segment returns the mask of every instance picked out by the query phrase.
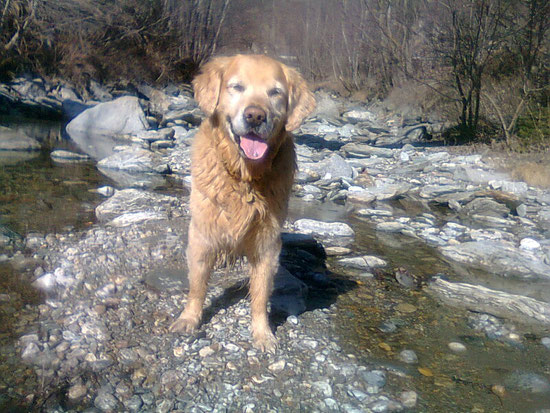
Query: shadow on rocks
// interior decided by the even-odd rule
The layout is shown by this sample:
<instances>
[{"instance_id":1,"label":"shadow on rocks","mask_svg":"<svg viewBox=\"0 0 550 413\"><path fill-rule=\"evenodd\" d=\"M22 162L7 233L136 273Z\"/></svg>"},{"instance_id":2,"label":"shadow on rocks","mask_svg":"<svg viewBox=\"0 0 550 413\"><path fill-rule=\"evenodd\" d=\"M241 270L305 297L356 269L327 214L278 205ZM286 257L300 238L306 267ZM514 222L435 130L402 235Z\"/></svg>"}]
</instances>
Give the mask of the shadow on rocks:
<instances>
[{"instance_id":1,"label":"shadow on rocks","mask_svg":"<svg viewBox=\"0 0 550 413\"><path fill-rule=\"evenodd\" d=\"M313 237L301 234L282 233L283 248L281 255L281 264L295 277L307 286L307 291L304 298L304 307L302 312L331 307L336 301L338 296L356 288L357 284L353 281L333 274L327 269L326 262L327 256L324 247ZM288 315L299 315L297 314L283 314L272 311L271 317L273 324L277 326L283 323Z\"/></svg>"},{"instance_id":2,"label":"shadow on rocks","mask_svg":"<svg viewBox=\"0 0 550 413\"><path fill-rule=\"evenodd\" d=\"M298 145L304 145L316 150L327 149L333 151L338 151L346 143L337 140L333 141L324 139L325 137L308 134L302 135L295 135L295 140Z\"/></svg>"},{"instance_id":3,"label":"shadow on rocks","mask_svg":"<svg viewBox=\"0 0 550 413\"><path fill-rule=\"evenodd\" d=\"M326 253L322 245L312 237L300 234L282 233L283 246L280 259L280 269L275 278L274 288L271 300L270 322L272 327L276 328L284 323L288 316L297 316L301 313L329 307L336 302L338 296L356 288L355 282L336 275L327 270L326 263ZM213 299L210 305L204 308L202 324L207 324L221 309L231 307L248 296L248 277L237 281L225 288L223 294ZM248 272L247 266L243 266L241 271Z\"/></svg>"}]
</instances>

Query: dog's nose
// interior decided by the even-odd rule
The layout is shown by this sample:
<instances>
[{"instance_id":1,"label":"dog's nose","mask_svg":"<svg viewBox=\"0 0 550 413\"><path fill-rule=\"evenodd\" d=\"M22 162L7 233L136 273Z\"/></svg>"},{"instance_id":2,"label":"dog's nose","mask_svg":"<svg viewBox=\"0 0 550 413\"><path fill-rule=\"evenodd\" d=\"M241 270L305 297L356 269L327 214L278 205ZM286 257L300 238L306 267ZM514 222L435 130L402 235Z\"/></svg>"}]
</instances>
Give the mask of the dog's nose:
<instances>
[{"instance_id":1,"label":"dog's nose","mask_svg":"<svg viewBox=\"0 0 550 413\"><path fill-rule=\"evenodd\" d=\"M260 108L256 106L248 106L244 111L244 117L247 124L251 126L258 126L265 122L266 118L266 112Z\"/></svg>"}]
</instances>

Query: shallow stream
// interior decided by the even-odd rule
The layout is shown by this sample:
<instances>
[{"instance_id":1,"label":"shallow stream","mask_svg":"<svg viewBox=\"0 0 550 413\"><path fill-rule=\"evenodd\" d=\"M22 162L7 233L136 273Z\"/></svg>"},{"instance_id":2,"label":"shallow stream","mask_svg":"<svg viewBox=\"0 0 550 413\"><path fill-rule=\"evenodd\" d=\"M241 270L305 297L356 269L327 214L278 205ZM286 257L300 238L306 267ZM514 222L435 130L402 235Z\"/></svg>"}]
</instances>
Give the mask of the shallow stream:
<instances>
[{"instance_id":1,"label":"shallow stream","mask_svg":"<svg viewBox=\"0 0 550 413\"><path fill-rule=\"evenodd\" d=\"M414 276L421 285L436 274L444 274L451 280L491 279L482 273L462 272L444 261L435 251L422 242L399 235L377 233L368 222L358 219L345 207L334 204L310 204L294 200L291 207L291 218L311 218L332 221L346 221L357 231L353 248L357 253L375 255L389 262L388 267L369 276L339 267L333 258L328 261L329 270L340 276L348 276L357 281L358 287L338 297L340 342L344 349L367 363L382 365L396 372L393 379L396 389L403 389L398 376L414 376L414 389L419 397L416 412L533 412L550 407L550 394L529 391L529 385L507 385L508 376L520 370L545 376L550 375L549 350L541 344L541 337L548 336L550 332L514 323L520 339L516 344L490 338L469 326L470 312L441 304L420 288L406 288L395 280L395 270L404 269ZM25 236L34 232L45 234L77 231L95 223L94 209L103 198L92 190L111 182L98 172L93 163L59 164L52 161L49 155L50 149L75 149L64 137L60 123L34 123L0 118L0 124L20 128L43 143L45 150L26 158L0 157L0 232L21 245ZM21 305L38 303L40 299L21 278L22 272L1 262L13 251L3 251L0 243L0 289L20 292L22 299ZM413 350L419 360L415 363L400 361L401 350ZM424 212L414 205L401 206L403 212L412 215ZM461 352L451 351L447 345L452 342L462 343L467 350ZM4 326L10 312L0 307Z\"/></svg>"}]
</instances>

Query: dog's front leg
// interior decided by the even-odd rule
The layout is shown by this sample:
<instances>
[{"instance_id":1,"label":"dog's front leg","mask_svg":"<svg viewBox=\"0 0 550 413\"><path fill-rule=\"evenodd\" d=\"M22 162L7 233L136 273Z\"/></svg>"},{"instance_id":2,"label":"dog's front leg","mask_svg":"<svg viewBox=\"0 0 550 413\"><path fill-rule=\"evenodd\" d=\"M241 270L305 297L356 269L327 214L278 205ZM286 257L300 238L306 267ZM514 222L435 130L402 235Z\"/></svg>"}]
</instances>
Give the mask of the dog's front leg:
<instances>
[{"instance_id":1,"label":"dog's front leg","mask_svg":"<svg viewBox=\"0 0 550 413\"><path fill-rule=\"evenodd\" d=\"M189 272L189 281L190 289L186 305L184 310L178 318L170 327L170 332L191 332L197 328L201 319L208 283L215 261L215 253L212 249L194 227L193 223L190 223L187 252L187 257Z\"/></svg>"},{"instance_id":2,"label":"dog's front leg","mask_svg":"<svg viewBox=\"0 0 550 413\"><path fill-rule=\"evenodd\" d=\"M249 257L250 265L251 263L250 280L251 314L252 320L251 328L255 347L263 351L274 352L277 346L277 341L271 330L269 323L267 309L267 304L272 290L274 277L278 269L279 263L279 256L281 248L281 243L278 238L272 245L264 249L262 253Z\"/></svg>"}]
</instances>

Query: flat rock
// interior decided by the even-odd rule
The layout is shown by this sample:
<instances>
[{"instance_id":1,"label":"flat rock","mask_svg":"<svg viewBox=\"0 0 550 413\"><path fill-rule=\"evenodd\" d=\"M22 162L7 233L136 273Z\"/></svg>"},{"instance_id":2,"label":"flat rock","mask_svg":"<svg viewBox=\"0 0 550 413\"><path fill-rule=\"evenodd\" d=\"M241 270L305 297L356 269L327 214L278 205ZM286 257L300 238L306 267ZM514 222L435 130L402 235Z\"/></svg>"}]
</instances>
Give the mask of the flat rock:
<instances>
[{"instance_id":1,"label":"flat rock","mask_svg":"<svg viewBox=\"0 0 550 413\"><path fill-rule=\"evenodd\" d=\"M341 148L344 150L348 156L364 158L364 157L377 156L383 158L393 158L394 154L394 150L390 149L377 147L366 144L356 143L348 143Z\"/></svg>"},{"instance_id":2,"label":"flat rock","mask_svg":"<svg viewBox=\"0 0 550 413\"><path fill-rule=\"evenodd\" d=\"M308 235L314 235L332 237L352 237L355 233L349 225L341 222L325 222L309 219L301 219L294 222L294 227L297 232Z\"/></svg>"},{"instance_id":3,"label":"flat rock","mask_svg":"<svg viewBox=\"0 0 550 413\"><path fill-rule=\"evenodd\" d=\"M440 248L441 253L446 257L455 261L467 264L484 269L490 272L504 276L517 276L523 278L550 278L550 265L548 265L531 251L521 250L514 245L505 241L491 240L482 240L478 241L471 241L453 245L445 246Z\"/></svg>"},{"instance_id":4,"label":"flat rock","mask_svg":"<svg viewBox=\"0 0 550 413\"><path fill-rule=\"evenodd\" d=\"M360 108L356 108L347 111L342 114L342 117L346 120L351 123L367 122L374 123L376 120L376 115L372 112L366 109Z\"/></svg>"},{"instance_id":5,"label":"flat rock","mask_svg":"<svg viewBox=\"0 0 550 413\"><path fill-rule=\"evenodd\" d=\"M491 289L482 286L463 283L453 283L437 277L428 284L427 291L435 295L444 302L448 304L478 312L493 314L500 317L504 317L522 321L528 321L546 325L550 325L550 304L528 297L524 296Z\"/></svg>"},{"instance_id":6,"label":"flat rock","mask_svg":"<svg viewBox=\"0 0 550 413\"><path fill-rule=\"evenodd\" d=\"M387 262L384 260L374 256L365 255L365 256L345 258L338 260L338 264L348 267L359 269L364 269L381 268L387 266Z\"/></svg>"},{"instance_id":7,"label":"flat rock","mask_svg":"<svg viewBox=\"0 0 550 413\"><path fill-rule=\"evenodd\" d=\"M105 158L98 162L98 167L100 168L120 170L131 172L145 173L149 172L154 173L167 173L170 169L167 164L163 163L161 158L156 154L151 151L137 147L132 147L128 149L120 152L117 152Z\"/></svg>"},{"instance_id":8,"label":"flat rock","mask_svg":"<svg viewBox=\"0 0 550 413\"><path fill-rule=\"evenodd\" d=\"M179 200L175 197L134 189L126 189L124 190L116 191L114 195L96 208L96 216L100 222L107 222L124 215L131 218L131 215L140 217L134 214L146 214L141 217L149 215L167 218L173 215L177 216L182 214L181 207Z\"/></svg>"}]
</instances>

